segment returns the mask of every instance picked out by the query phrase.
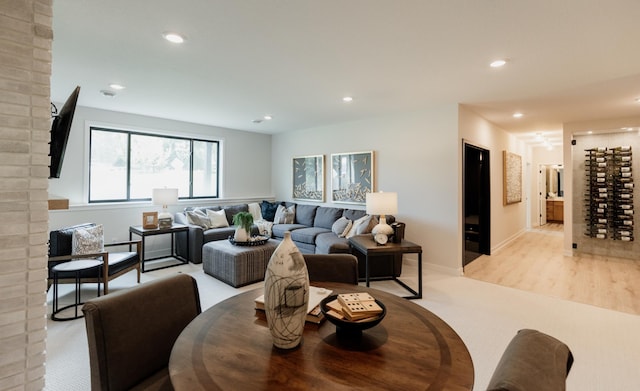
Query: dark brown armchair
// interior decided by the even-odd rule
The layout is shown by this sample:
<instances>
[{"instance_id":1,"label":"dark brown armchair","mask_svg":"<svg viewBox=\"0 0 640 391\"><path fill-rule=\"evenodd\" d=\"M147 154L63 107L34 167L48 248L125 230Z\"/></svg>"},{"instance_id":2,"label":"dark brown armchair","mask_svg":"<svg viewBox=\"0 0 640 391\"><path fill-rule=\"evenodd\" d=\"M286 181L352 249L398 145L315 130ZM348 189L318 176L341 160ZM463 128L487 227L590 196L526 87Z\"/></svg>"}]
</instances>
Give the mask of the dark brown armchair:
<instances>
[{"instance_id":1,"label":"dark brown armchair","mask_svg":"<svg viewBox=\"0 0 640 391\"><path fill-rule=\"evenodd\" d=\"M141 248L140 241L129 241L109 243L104 244L105 251L87 254L77 255L72 255L72 244L73 232L77 229L94 227L98 224L92 223L86 223L51 231L49 241L48 276L48 287L52 286L53 276L52 268L57 264L70 261L74 259L89 258L97 257L103 261L103 267L101 271L101 278L104 285L104 293L108 294L110 281L130 271L137 270L137 282L140 283L140 270ZM82 272L80 276L82 282L97 282L97 273L94 269L89 271ZM58 275L58 283L74 283L75 274L72 272L60 272ZM125 246L124 250L130 251L109 251L116 248Z\"/></svg>"},{"instance_id":2,"label":"dark brown armchair","mask_svg":"<svg viewBox=\"0 0 640 391\"><path fill-rule=\"evenodd\" d=\"M178 274L149 282L88 301L83 308L88 340L91 376L91 390L96 391L147 390L172 390L168 369L169 358L173 345L181 332L201 311L198 289L195 279L187 274Z\"/></svg>"},{"instance_id":3,"label":"dark brown armchair","mask_svg":"<svg viewBox=\"0 0 640 391\"><path fill-rule=\"evenodd\" d=\"M528 329L522 329L515 335L505 350L494 372L487 388L488 391L564 391L566 384L566 379L573 363L573 356L567 345L553 337L536 330Z\"/></svg>"},{"instance_id":4,"label":"dark brown armchair","mask_svg":"<svg viewBox=\"0 0 640 391\"><path fill-rule=\"evenodd\" d=\"M303 254L306 264L310 281L315 282L337 282L358 285L358 261L356 257L350 254Z\"/></svg>"}]
</instances>

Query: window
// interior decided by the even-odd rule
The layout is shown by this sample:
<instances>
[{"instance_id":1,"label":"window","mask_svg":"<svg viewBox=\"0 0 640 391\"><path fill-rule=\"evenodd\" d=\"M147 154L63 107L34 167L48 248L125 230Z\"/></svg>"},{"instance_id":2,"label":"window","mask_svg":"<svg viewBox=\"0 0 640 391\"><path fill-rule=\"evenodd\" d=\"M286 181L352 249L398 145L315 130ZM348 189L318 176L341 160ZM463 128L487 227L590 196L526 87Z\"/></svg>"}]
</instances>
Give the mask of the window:
<instances>
[{"instance_id":1,"label":"window","mask_svg":"<svg viewBox=\"0 0 640 391\"><path fill-rule=\"evenodd\" d=\"M90 138L89 202L103 202L145 200L151 198L152 189L161 187L178 188L179 198L217 198L219 181L218 175L219 157L219 142L213 141L154 135L128 131L90 127Z\"/></svg>"}]
</instances>

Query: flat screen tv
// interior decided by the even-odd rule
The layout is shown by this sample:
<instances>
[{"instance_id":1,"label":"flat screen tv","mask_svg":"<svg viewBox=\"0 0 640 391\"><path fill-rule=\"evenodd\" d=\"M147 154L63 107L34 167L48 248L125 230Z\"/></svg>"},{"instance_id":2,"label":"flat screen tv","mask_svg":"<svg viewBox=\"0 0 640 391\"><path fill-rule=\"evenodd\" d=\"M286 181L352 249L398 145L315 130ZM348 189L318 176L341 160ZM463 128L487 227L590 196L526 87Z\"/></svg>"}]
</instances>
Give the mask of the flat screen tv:
<instances>
[{"instance_id":1,"label":"flat screen tv","mask_svg":"<svg viewBox=\"0 0 640 391\"><path fill-rule=\"evenodd\" d=\"M54 115L51 130L50 153L50 178L59 178L60 174L74 114L80 89L78 85L68 98L62 108L57 115Z\"/></svg>"}]
</instances>

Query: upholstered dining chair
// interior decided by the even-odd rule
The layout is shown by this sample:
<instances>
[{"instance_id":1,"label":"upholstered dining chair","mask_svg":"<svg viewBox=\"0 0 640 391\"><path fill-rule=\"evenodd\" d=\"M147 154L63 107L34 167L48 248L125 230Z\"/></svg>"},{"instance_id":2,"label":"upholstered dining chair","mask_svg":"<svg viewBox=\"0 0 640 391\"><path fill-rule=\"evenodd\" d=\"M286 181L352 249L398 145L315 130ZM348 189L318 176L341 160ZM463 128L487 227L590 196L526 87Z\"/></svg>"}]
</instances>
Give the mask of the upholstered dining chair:
<instances>
[{"instance_id":1,"label":"upholstered dining chair","mask_svg":"<svg viewBox=\"0 0 640 391\"><path fill-rule=\"evenodd\" d=\"M566 344L553 337L539 331L530 329L521 329L513 338L505 350L490 380L487 391L564 391L566 386L566 379L574 361L572 353Z\"/></svg>"},{"instance_id":2,"label":"upholstered dining chair","mask_svg":"<svg viewBox=\"0 0 640 391\"><path fill-rule=\"evenodd\" d=\"M103 283L105 295L109 292L109 281L133 270L137 270L137 282L140 283L140 272L141 246L140 241L128 241L108 243L104 243L102 225L94 223L84 223L51 231L49 235L48 282L48 288L53 282L53 267L60 263L67 262L83 258L96 258L103 261L100 277ZM92 270L80 273L81 282L96 282L98 277L96 270ZM71 283L76 281L73 272L59 272L58 277L58 283ZM124 252L121 247L125 247Z\"/></svg>"},{"instance_id":3,"label":"upholstered dining chair","mask_svg":"<svg viewBox=\"0 0 640 391\"><path fill-rule=\"evenodd\" d=\"M96 391L149 390L172 390L168 369L170 354L176 340L184 328L201 312L201 308L197 284L194 278L186 274L179 274L148 282L87 301L83 308L88 339L91 379L91 390Z\"/></svg>"},{"instance_id":4,"label":"upholstered dining chair","mask_svg":"<svg viewBox=\"0 0 640 391\"><path fill-rule=\"evenodd\" d=\"M349 254L303 254L306 264L309 276L309 280L313 282L333 282L346 283L356 285L358 284L358 262L356 256Z\"/></svg>"}]
</instances>

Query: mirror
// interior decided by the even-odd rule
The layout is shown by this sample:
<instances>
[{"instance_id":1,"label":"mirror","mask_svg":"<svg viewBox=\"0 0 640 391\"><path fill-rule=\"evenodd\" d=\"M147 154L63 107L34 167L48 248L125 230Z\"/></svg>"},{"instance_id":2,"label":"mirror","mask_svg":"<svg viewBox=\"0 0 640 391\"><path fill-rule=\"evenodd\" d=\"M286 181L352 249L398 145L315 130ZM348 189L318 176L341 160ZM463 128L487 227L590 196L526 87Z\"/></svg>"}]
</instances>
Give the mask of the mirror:
<instances>
[{"instance_id":1,"label":"mirror","mask_svg":"<svg viewBox=\"0 0 640 391\"><path fill-rule=\"evenodd\" d=\"M550 165L546 167L546 198L550 198L563 197L564 193L563 188L564 190L563 165Z\"/></svg>"}]
</instances>

